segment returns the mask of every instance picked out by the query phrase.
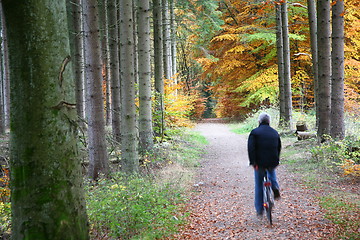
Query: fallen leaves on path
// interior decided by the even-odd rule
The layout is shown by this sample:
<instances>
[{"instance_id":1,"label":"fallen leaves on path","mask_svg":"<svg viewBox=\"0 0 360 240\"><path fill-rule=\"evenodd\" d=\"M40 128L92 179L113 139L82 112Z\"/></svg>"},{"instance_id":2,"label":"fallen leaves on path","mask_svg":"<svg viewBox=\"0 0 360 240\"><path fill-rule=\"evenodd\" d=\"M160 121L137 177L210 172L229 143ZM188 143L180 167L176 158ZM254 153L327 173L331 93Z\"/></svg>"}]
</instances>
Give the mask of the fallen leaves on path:
<instances>
[{"instance_id":1,"label":"fallen leaves on path","mask_svg":"<svg viewBox=\"0 0 360 240\"><path fill-rule=\"evenodd\" d=\"M199 170L198 179L203 184L195 184L193 195L188 203L188 209L190 213L189 222L178 235L174 236L175 239L289 239L330 239L334 237L335 228L329 220L325 219L316 199L314 190L304 188L296 181L296 177L287 171L284 166L278 167L278 176L282 191L282 200L277 201L273 213L273 226L269 225L266 218L258 219L253 206L253 171L247 164L246 137L230 133L224 125L207 124L201 126L200 130L210 141L207 151L202 162L202 166Z\"/></svg>"}]
</instances>

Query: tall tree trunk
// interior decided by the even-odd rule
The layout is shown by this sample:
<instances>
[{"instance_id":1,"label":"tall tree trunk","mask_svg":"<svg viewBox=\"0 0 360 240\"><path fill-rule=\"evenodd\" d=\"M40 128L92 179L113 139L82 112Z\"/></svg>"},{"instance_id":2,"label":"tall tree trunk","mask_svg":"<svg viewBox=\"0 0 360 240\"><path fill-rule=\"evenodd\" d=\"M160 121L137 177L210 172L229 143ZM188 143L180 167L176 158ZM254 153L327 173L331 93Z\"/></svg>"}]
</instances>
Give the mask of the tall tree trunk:
<instances>
[{"instance_id":1,"label":"tall tree trunk","mask_svg":"<svg viewBox=\"0 0 360 240\"><path fill-rule=\"evenodd\" d=\"M164 110L164 83L163 79L164 75L163 54L163 42L162 44L163 39L162 22L161 0L153 0L153 17L154 39L154 73L155 83L156 107L155 105L156 113L156 119L155 123L156 133L162 138L164 134L165 125Z\"/></svg>"},{"instance_id":2,"label":"tall tree trunk","mask_svg":"<svg viewBox=\"0 0 360 240\"><path fill-rule=\"evenodd\" d=\"M284 1L281 5L282 27L283 46L284 56L283 58L284 62L284 91L285 99L284 112L283 127L287 128L291 128L292 118L292 101L291 80L291 76L290 53L290 46L288 28L288 20L287 1Z\"/></svg>"},{"instance_id":3,"label":"tall tree trunk","mask_svg":"<svg viewBox=\"0 0 360 240\"><path fill-rule=\"evenodd\" d=\"M85 100L84 87L84 80L85 78L83 69L84 67L84 63L83 32L82 9L81 0L72 0L68 1L71 12L72 18L68 20L71 22L72 27L70 30L70 41L73 42L72 57L73 61L72 61L74 72L75 83L76 95L76 106L77 112L80 118L84 119L85 117L84 98Z\"/></svg>"},{"instance_id":4,"label":"tall tree trunk","mask_svg":"<svg viewBox=\"0 0 360 240\"><path fill-rule=\"evenodd\" d=\"M177 27L176 23L175 6L175 0L169 0L170 14L170 19L171 39L171 56L172 70L172 74L173 76L177 74ZM175 84L177 84L177 80L175 77Z\"/></svg>"},{"instance_id":5,"label":"tall tree trunk","mask_svg":"<svg viewBox=\"0 0 360 240\"><path fill-rule=\"evenodd\" d=\"M0 5L1 9L1 33L2 39L1 43L2 47L2 71L3 85L4 103L3 101L4 107L4 123L5 129L10 127L10 77L9 66L8 45L6 29L6 23L2 8Z\"/></svg>"},{"instance_id":6,"label":"tall tree trunk","mask_svg":"<svg viewBox=\"0 0 360 240\"><path fill-rule=\"evenodd\" d=\"M318 81L318 54L317 33L317 20L316 1L314 0L307 0L308 6L308 14L310 33L311 50L312 62L313 83L314 89L314 95L315 109L317 118L316 122L316 126L318 126L319 106L318 108L319 103L319 99L318 94L319 90Z\"/></svg>"},{"instance_id":7,"label":"tall tree trunk","mask_svg":"<svg viewBox=\"0 0 360 240\"><path fill-rule=\"evenodd\" d=\"M169 0L161 0L162 2L162 11L163 41L163 51L164 71L164 77L169 80L172 76L172 66L171 59L172 61L171 52L171 36L170 21L169 4Z\"/></svg>"},{"instance_id":8,"label":"tall tree trunk","mask_svg":"<svg viewBox=\"0 0 360 240\"><path fill-rule=\"evenodd\" d=\"M138 53L139 70L138 68L139 76L139 128L140 146L142 151L148 151L152 148L153 144L152 114L152 107L151 74L151 52L150 19L150 4L149 0L138 0Z\"/></svg>"},{"instance_id":9,"label":"tall tree trunk","mask_svg":"<svg viewBox=\"0 0 360 240\"><path fill-rule=\"evenodd\" d=\"M319 95L319 124L317 133L319 141L324 141L324 135L330 135L330 115L331 101L330 97L331 89L330 85L331 79L331 54L330 31L330 0L318 0L317 5L317 28L322 30L317 32L317 42L322 44L318 44L318 73Z\"/></svg>"},{"instance_id":10,"label":"tall tree trunk","mask_svg":"<svg viewBox=\"0 0 360 240\"><path fill-rule=\"evenodd\" d=\"M3 74L0 75L0 135L6 134L5 133L5 120L4 111L5 113L4 106L4 81ZM3 71L3 67L2 69L3 64L1 63L3 62L2 53L3 51L1 47L0 52L0 68L2 74ZM1 12L0 12L1 15L3 13Z\"/></svg>"},{"instance_id":11,"label":"tall tree trunk","mask_svg":"<svg viewBox=\"0 0 360 240\"><path fill-rule=\"evenodd\" d=\"M121 133L120 126L121 122L120 93L119 59L119 55L118 28L118 22L117 13L118 5L113 1L108 1L107 4L108 17L109 41L110 68L111 94L112 130L113 137L116 141L120 142L121 138Z\"/></svg>"},{"instance_id":12,"label":"tall tree trunk","mask_svg":"<svg viewBox=\"0 0 360 240\"><path fill-rule=\"evenodd\" d=\"M106 175L109 173L109 166L106 148L105 133L104 109L102 87L102 69L101 52L99 30L98 12L97 1L95 0L83 0L84 22L84 28L85 68L85 72L87 87L87 107L88 125L89 171L88 173L90 178L97 179L101 171Z\"/></svg>"},{"instance_id":13,"label":"tall tree trunk","mask_svg":"<svg viewBox=\"0 0 360 240\"><path fill-rule=\"evenodd\" d=\"M53 1L48 0L20 1L15 4L10 0L2 0L8 30L11 73L11 157L11 173L12 239L46 240L51 239L89 239L80 162L78 155L75 101L73 88L71 67L67 65L70 53L68 29L66 24L58 24L66 22L66 5L65 0Z\"/></svg>"},{"instance_id":14,"label":"tall tree trunk","mask_svg":"<svg viewBox=\"0 0 360 240\"><path fill-rule=\"evenodd\" d=\"M137 137L136 115L135 94L134 55L133 18L132 0L120 0L120 45L121 63L120 65L122 101L122 117L121 121L122 129L121 145L122 151L122 168L125 173L133 173L138 172L139 163Z\"/></svg>"},{"instance_id":15,"label":"tall tree trunk","mask_svg":"<svg viewBox=\"0 0 360 240\"><path fill-rule=\"evenodd\" d=\"M330 129L331 137L337 139L343 139L345 136L344 109L344 0L338 0L332 7L332 66L331 99L331 127Z\"/></svg>"},{"instance_id":16,"label":"tall tree trunk","mask_svg":"<svg viewBox=\"0 0 360 240\"><path fill-rule=\"evenodd\" d=\"M284 126L285 112L285 96L284 75L284 57L282 29L281 4L277 2L275 3L276 17L276 40L277 52L278 70L279 92L279 96L280 118L279 125L280 127Z\"/></svg>"},{"instance_id":17,"label":"tall tree trunk","mask_svg":"<svg viewBox=\"0 0 360 240\"><path fill-rule=\"evenodd\" d=\"M108 0L98 0L99 12L100 37L101 47L101 54L102 68L103 84L105 87L105 125L109 125L111 121L111 104L110 97L111 99L110 88L111 88L109 55L110 53L108 52L109 48L108 29L107 8L107 4ZM114 1L110 0L112 2Z\"/></svg>"}]
</instances>

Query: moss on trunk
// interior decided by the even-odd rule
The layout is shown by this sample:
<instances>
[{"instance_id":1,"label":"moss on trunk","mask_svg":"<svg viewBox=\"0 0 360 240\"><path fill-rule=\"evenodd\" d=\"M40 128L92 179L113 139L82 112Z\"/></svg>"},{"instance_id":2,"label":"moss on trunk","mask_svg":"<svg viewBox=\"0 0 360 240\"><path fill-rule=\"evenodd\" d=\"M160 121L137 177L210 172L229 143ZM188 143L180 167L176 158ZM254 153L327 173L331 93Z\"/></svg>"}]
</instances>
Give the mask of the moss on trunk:
<instances>
[{"instance_id":1,"label":"moss on trunk","mask_svg":"<svg viewBox=\"0 0 360 240\"><path fill-rule=\"evenodd\" d=\"M82 182L81 169L77 146L76 112L73 108L74 96L71 67L67 66L69 51L69 39L67 27L65 1L37 0L16 2L7 0L3 3L8 32L10 56L11 81L11 162L12 218L13 239L88 239L88 230Z\"/></svg>"}]
</instances>

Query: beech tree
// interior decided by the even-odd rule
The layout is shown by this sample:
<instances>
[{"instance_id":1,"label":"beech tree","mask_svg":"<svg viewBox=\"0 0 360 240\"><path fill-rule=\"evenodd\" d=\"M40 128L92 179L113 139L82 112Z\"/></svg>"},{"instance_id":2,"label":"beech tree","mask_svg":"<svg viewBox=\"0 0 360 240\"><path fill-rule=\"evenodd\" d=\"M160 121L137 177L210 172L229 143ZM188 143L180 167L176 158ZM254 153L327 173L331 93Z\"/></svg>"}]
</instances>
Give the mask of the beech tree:
<instances>
[{"instance_id":1,"label":"beech tree","mask_svg":"<svg viewBox=\"0 0 360 240\"><path fill-rule=\"evenodd\" d=\"M121 160L121 166L124 172L129 173L138 172L139 163L137 133L136 117L135 94L135 84L134 51L134 42L133 33L134 27L132 0L120 0L120 64L122 108L122 116L121 127L122 125L121 146L122 151Z\"/></svg>"},{"instance_id":2,"label":"beech tree","mask_svg":"<svg viewBox=\"0 0 360 240\"><path fill-rule=\"evenodd\" d=\"M319 100L318 104L319 110L319 124L317 134L320 141L324 141L324 135L330 135L330 114L331 100L330 96L331 66L331 54L330 31L330 0L318 0L317 5L317 29L322 29L317 34L317 42L322 44L318 44L318 80Z\"/></svg>"},{"instance_id":3,"label":"beech tree","mask_svg":"<svg viewBox=\"0 0 360 240\"><path fill-rule=\"evenodd\" d=\"M107 175L109 170L109 166L105 138L105 130L104 109L102 87L102 69L101 52L99 30L98 12L97 1L95 0L83 0L84 36L85 60L85 72L87 88L86 96L88 128L88 140L89 162L89 177L96 180L101 172Z\"/></svg>"},{"instance_id":4,"label":"beech tree","mask_svg":"<svg viewBox=\"0 0 360 240\"><path fill-rule=\"evenodd\" d=\"M46 240L51 239L89 239L80 162L78 155L77 140L77 120L72 72L69 65L70 57L69 36L66 21L66 0L53 1L49 0L20 1L15 4L10 0L2 0L7 26L7 30L9 41L11 76L11 122L10 159L11 179L12 239Z\"/></svg>"},{"instance_id":5,"label":"beech tree","mask_svg":"<svg viewBox=\"0 0 360 240\"><path fill-rule=\"evenodd\" d=\"M343 139L345 135L344 110L344 0L336 0L334 5L332 7L332 50L331 54L332 58L331 65L332 72L331 89L331 124L330 133L332 138Z\"/></svg>"},{"instance_id":6,"label":"beech tree","mask_svg":"<svg viewBox=\"0 0 360 240\"><path fill-rule=\"evenodd\" d=\"M151 149L153 145L152 111L152 105L151 74L151 50L150 11L150 4L149 0L138 0L137 22L138 22L137 28L138 34L138 58L139 90L139 130L140 146L142 151L146 151Z\"/></svg>"}]
</instances>

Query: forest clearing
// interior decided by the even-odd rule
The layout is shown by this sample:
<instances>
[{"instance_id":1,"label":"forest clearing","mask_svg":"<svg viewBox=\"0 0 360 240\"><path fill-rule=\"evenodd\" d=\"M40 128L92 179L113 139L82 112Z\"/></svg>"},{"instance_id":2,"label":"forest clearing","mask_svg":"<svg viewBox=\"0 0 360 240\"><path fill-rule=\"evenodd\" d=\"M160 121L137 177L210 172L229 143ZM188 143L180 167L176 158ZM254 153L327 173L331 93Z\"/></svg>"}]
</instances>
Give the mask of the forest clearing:
<instances>
[{"instance_id":1,"label":"forest clearing","mask_svg":"<svg viewBox=\"0 0 360 240\"><path fill-rule=\"evenodd\" d=\"M160 239L269 239L275 236L280 239L357 239L360 233L359 217L360 139L360 40L360 0L59 0L26 0L22 1L2 0L0 4L0 238L17 240ZM267 189L279 197L273 169L280 163L279 178L283 198L275 203L273 227L269 227L263 219L258 221L264 210L270 208L272 201L262 202L264 173L268 171L272 190L267 182ZM255 168L256 190L252 190L252 172L247 160ZM253 213L253 196L257 213Z\"/></svg>"}]
</instances>

